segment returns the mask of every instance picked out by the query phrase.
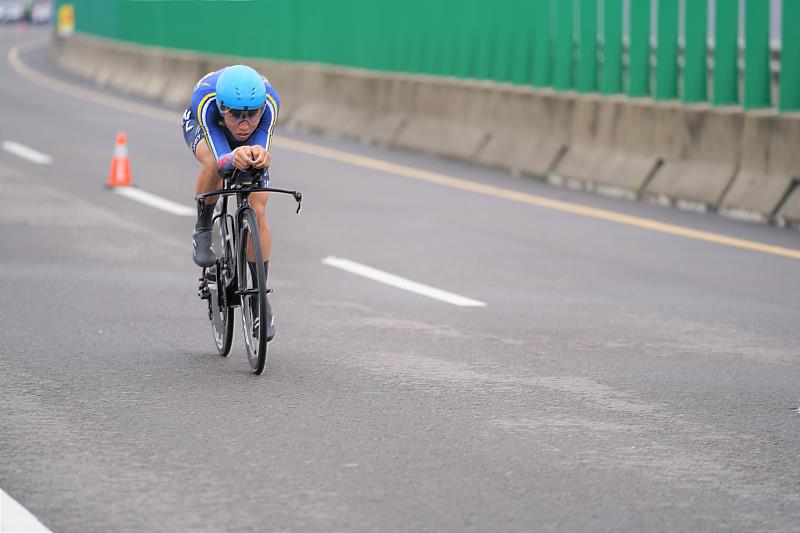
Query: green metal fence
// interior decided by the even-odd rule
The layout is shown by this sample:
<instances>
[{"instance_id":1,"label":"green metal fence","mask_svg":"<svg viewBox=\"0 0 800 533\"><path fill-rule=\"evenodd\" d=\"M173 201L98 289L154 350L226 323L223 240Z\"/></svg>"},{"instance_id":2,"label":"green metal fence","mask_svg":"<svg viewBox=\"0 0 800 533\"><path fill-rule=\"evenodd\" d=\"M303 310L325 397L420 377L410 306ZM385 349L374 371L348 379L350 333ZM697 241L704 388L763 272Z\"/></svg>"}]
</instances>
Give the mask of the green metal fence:
<instances>
[{"instance_id":1,"label":"green metal fence","mask_svg":"<svg viewBox=\"0 0 800 533\"><path fill-rule=\"evenodd\" d=\"M773 106L772 89L769 0L493 0L406 0L399 2L372 0L255 0L230 2L202 0L58 0L75 6L77 31L149 45L280 60L316 62L394 72L406 72L487 80L586 93L619 94L663 100L680 99L688 104L706 102L716 105L742 105L748 109ZM782 111L800 110L800 32L795 30L800 18L800 0L782 0L782 44L776 106ZM744 69L739 69L739 38L744 39ZM708 32L709 9L714 4L714 28ZM709 43L713 43L713 71L708 70ZM744 13L743 35L739 36L739 5Z\"/></svg>"}]
</instances>

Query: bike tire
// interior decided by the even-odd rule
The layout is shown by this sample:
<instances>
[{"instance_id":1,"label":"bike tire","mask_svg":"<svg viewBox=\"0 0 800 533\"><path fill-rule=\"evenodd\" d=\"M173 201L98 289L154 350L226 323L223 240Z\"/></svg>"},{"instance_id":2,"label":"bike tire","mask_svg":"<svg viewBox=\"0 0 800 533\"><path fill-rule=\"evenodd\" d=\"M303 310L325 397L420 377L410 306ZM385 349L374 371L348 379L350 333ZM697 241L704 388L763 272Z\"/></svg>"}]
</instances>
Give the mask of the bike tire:
<instances>
[{"instance_id":1,"label":"bike tire","mask_svg":"<svg viewBox=\"0 0 800 533\"><path fill-rule=\"evenodd\" d=\"M213 235L214 249L219 251L216 265L210 269L206 269L208 286L210 295L209 301L212 332L218 354L225 357L230 353L233 338L234 316L234 307L227 302L226 293L227 287L235 282L234 271L235 258L231 237L231 228L225 226L230 218L224 208L214 219Z\"/></svg>"},{"instance_id":2,"label":"bike tire","mask_svg":"<svg viewBox=\"0 0 800 533\"><path fill-rule=\"evenodd\" d=\"M267 307L267 300L266 277L255 212L248 208L241 211L239 217L239 238L237 244L237 281L241 297L241 311L243 330L248 360L254 373L260 376L266 365L268 348L266 323L260 324L257 334L254 334L252 307L251 300L255 298L259 317L266 317ZM248 245L251 241L255 260L256 280L252 279L247 257Z\"/></svg>"}]
</instances>

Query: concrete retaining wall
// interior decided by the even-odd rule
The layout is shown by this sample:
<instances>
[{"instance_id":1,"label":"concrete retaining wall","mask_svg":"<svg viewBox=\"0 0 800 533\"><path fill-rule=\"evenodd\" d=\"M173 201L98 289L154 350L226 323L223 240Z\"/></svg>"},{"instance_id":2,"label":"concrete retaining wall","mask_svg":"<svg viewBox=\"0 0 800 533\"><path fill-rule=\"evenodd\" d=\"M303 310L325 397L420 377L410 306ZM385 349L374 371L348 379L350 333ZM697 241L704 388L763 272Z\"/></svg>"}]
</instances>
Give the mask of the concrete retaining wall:
<instances>
[{"instance_id":1,"label":"concrete retaining wall","mask_svg":"<svg viewBox=\"0 0 800 533\"><path fill-rule=\"evenodd\" d=\"M648 119L654 108L652 104L615 97L591 96L576 98L572 115L568 150L555 171L556 179L574 182L601 192L635 198L643 188L658 166L658 158L653 149L654 124Z\"/></svg>"},{"instance_id":2,"label":"concrete retaining wall","mask_svg":"<svg viewBox=\"0 0 800 533\"><path fill-rule=\"evenodd\" d=\"M134 45L79 34L66 38L55 38L51 50L52 59L66 70L106 86L180 107L188 104L194 84L203 74L233 63L246 62L267 76L283 97L279 124L322 133L414 150L581 186L602 192L666 203L679 203L767 221L800 223L800 188L793 189L793 180L800 177L800 114L781 114L653 102L649 99L581 95L492 83L412 75L400 75L312 64L290 63L204 55Z\"/></svg>"},{"instance_id":3,"label":"concrete retaining wall","mask_svg":"<svg viewBox=\"0 0 800 533\"><path fill-rule=\"evenodd\" d=\"M800 226L800 187L796 187L793 192L789 197L784 205L784 208L778 216L778 221L784 225Z\"/></svg>"},{"instance_id":4,"label":"concrete retaining wall","mask_svg":"<svg viewBox=\"0 0 800 533\"><path fill-rule=\"evenodd\" d=\"M748 112L743 120L741 167L736 179L722 203L722 210L732 212L742 211L758 213L764 220L772 219L777 213L785 199L793 180L800 177L800 120L770 111Z\"/></svg>"},{"instance_id":5,"label":"concrete retaining wall","mask_svg":"<svg viewBox=\"0 0 800 533\"><path fill-rule=\"evenodd\" d=\"M678 104L660 104L653 107L650 119L654 121L652 151L660 158L661 166L647 187L646 197L653 200L686 202L705 208L716 208L735 178L739 162L739 153L742 142L742 130L743 112L736 110L715 109L705 105L689 106Z\"/></svg>"},{"instance_id":6,"label":"concrete retaining wall","mask_svg":"<svg viewBox=\"0 0 800 533\"><path fill-rule=\"evenodd\" d=\"M566 149L570 137L569 120L572 115L575 100L549 91L533 91L526 89L505 88L500 92L493 86L486 88L486 101L490 104L483 114L484 128L489 132L489 137L476 159L478 163L510 170L515 173L537 176L546 176L553 170Z\"/></svg>"}]
</instances>

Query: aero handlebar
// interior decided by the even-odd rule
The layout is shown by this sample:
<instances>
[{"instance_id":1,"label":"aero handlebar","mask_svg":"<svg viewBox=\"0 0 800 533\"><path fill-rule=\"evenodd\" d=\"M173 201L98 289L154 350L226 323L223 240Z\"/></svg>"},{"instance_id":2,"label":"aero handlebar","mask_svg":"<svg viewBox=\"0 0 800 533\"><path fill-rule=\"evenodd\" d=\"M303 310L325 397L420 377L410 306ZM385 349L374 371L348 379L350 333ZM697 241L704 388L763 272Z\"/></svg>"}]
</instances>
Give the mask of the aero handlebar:
<instances>
[{"instance_id":1,"label":"aero handlebar","mask_svg":"<svg viewBox=\"0 0 800 533\"><path fill-rule=\"evenodd\" d=\"M218 195L230 195L244 193L248 194L255 192L272 192L292 195L297 204L297 208L296 213L299 214L302 207L302 192L268 187L251 187L247 185L237 183L229 187L197 195L195 198L198 203L205 200L205 198ZM247 172L235 171L229 181L235 181ZM268 172L264 172L264 174L268 176Z\"/></svg>"}]
</instances>

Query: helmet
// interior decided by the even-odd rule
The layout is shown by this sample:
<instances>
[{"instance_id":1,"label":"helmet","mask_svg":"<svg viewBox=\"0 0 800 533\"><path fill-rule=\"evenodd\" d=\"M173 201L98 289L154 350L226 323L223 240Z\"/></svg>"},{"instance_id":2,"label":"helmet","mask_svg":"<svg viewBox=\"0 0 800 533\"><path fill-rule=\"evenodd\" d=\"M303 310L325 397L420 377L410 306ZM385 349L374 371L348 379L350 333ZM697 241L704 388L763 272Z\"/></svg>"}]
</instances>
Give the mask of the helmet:
<instances>
[{"instance_id":1,"label":"helmet","mask_svg":"<svg viewBox=\"0 0 800 533\"><path fill-rule=\"evenodd\" d=\"M224 111L223 106L228 109L245 110L257 109L263 107L266 101L266 90L263 78L252 68L244 65L235 65L224 68L216 83L216 100L220 111Z\"/></svg>"}]
</instances>

